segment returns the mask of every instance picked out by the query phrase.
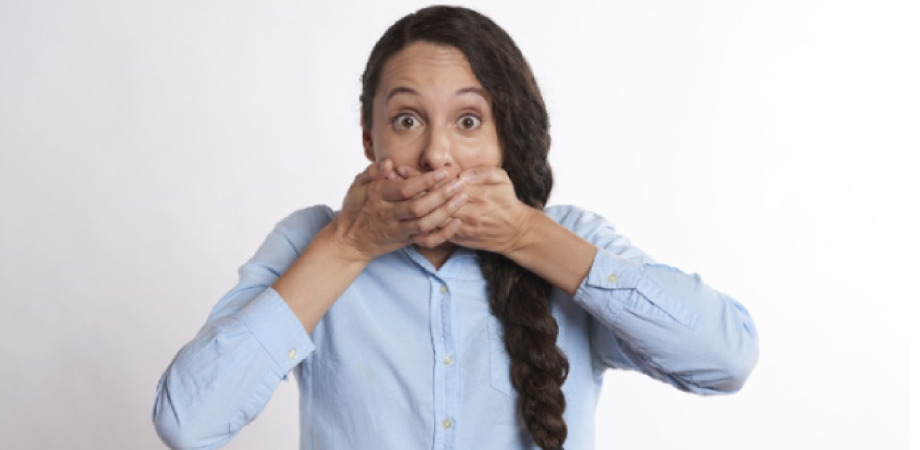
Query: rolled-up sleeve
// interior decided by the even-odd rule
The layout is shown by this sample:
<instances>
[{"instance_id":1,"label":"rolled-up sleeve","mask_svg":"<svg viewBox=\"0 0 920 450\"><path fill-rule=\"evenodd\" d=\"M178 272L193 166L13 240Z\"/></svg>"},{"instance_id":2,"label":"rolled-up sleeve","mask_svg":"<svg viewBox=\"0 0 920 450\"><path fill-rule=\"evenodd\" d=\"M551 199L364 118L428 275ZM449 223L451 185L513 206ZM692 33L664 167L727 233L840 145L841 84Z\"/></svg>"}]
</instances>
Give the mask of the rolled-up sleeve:
<instances>
[{"instance_id":1,"label":"rolled-up sleeve","mask_svg":"<svg viewBox=\"0 0 920 450\"><path fill-rule=\"evenodd\" d=\"M213 449L226 444L246 425L259 415L282 379L286 379L288 373L315 350L314 344L297 317L271 285L296 259L307 243L301 235L313 235L309 232L295 233L286 232L292 226L312 228L323 223L310 218L327 216L329 212L301 210L278 224L253 257L241 267L239 283L220 299L198 334L180 350L159 381L153 412L153 419L158 434L166 444L175 449Z\"/></svg>"},{"instance_id":2,"label":"rolled-up sleeve","mask_svg":"<svg viewBox=\"0 0 920 450\"><path fill-rule=\"evenodd\" d=\"M637 370L685 391L701 394L719 394L736 392L741 388L756 364L759 355L757 331L749 311L736 300L710 287L696 274L684 272L677 268L655 262L616 231L610 223L593 213L571 207L559 221L598 246L592 267L575 294L574 301L585 309L593 319L590 324L592 351L601 364L608 367Z\"/></svg>"}]
</instances>

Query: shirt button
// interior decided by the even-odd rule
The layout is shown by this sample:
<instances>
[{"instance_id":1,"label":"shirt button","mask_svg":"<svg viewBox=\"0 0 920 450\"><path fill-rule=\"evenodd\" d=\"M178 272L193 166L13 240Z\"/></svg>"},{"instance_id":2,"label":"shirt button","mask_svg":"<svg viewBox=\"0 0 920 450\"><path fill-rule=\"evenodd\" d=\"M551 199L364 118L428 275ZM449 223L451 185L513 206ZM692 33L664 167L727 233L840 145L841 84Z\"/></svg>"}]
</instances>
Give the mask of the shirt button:
<instances>
[{"instance_id":1,"label":"shirt button","mask_svg":"<svg viewBox=\"0 0 920 450\"><path fill-rule=\"evenodd\" d=\"M443 364L448 365L448 366L452 365L453 361L452 357L449 355L443 359Z\"/></svg>"},{"instance_id":2,"label":"shirt button","mask_svg":"<svg viewBox=\"0 0 920 450\"><path fill-rule=\"evenodd\" d=\"M446 430L451 428L452 427L452 423L450 419L444 419L442 422L442 427Z\"/></svg>"},{"instance_id":3,"label":"shirt button","mask_svg":"<svg viewBox=\"0 0 920 450\"><path fill-rule=\"evenodd\" d=\"M607 281L611 283L615 283L618 279L618 276L614 273L611 274L607 276Z\"/></svg>"},{"instance_id":4,"label":"shirt button","mask_svg":"<svg viewBox=\"0 0 920 450\"><path fill-rule=\"evenodd\" d=\"M448 287L446 284L442 284L440 288L440 293L444 294L448 292Z\"/></svg>"},{"instance_id":5,"label":"shirt button","mask_svg":"<svg viewBox=\"0 0 920 450\"><path fill-rule=\"evenodd\" d=\"M288 355L289 359L292 360L296 359L297 355L297 353L296 349L293 349L293 348L289 350Z\"/></svg>"}]
</instances>

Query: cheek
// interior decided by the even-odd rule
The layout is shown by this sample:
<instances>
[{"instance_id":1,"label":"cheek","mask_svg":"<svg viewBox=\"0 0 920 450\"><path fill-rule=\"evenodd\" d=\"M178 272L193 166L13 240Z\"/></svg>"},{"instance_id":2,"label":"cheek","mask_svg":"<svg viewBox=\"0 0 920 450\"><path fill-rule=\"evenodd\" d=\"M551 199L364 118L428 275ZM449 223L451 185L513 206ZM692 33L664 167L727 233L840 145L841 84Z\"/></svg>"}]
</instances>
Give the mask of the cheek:
<instances>
[{"instance_id":1,"label":"cheek","mask_svg":"<svg viewBox=\"0 0 920 450\"><path fill-rule=\"evenodd\" d=\"M475 167L501 167L501 151L497 143L487 142L482 142L475 145L472 145L462 149L459 154L455 153L455 158L463 169L469 169Z\"/></svg>"},{"instance_id":2,"label":"cheek","mask_svg":"<svg viewBox=\"0 0 920 450\"><path fill-rule=\"evenodd\" d=\"M489 152L489 159L487 164L494 167L501 167L502 159L502 154L500 146L496 143L490 147Z\"/></svg>"},{"instance_id":3,"label":"cheek","mask_svg":"<svg viewBox=\"0 0 920 450\"><path fill-rule=\"evenodd\" d=\"M378 161L387 158L391 159L397 166L402 165L408 165L412 166L419 157L419 144L418 139L413 139L405 137L400 137L387 133L378 133L373 140L373 148L375 156Z\"/></svg>"},{"instance_id":4,"label":"cheek","mask_svg":"<svg viewBox=\"0 0 920 450\"><path fill-rule=\"evenodd\" d=\"M484 144L481 153L482 162L479 164L483 166L501 167L502 157L502 153L500 145L498 141L497 135L493 134Z\"/></svg>"}]
</instances>

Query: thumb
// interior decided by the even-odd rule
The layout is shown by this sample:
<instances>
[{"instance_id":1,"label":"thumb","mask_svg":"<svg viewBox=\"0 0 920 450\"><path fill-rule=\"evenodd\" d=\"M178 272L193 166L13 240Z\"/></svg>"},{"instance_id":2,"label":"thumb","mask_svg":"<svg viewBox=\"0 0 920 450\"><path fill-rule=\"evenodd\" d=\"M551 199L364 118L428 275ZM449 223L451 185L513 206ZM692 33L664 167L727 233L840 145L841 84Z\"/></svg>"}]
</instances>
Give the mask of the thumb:
<instances>
[{"instance_id":1,"label":"thumb","mask_svg":"<svg viewBox=\"0 0 920 450\"><path fill-rule=\"evenodd\" d=\"M375 181L385 179L394 179L396 176L393 171L392 162L390 159L385 159L378 162L370 164L365 170L356 176L355 183L358 184L366 184Z\"/></svg>"}]
</instances>

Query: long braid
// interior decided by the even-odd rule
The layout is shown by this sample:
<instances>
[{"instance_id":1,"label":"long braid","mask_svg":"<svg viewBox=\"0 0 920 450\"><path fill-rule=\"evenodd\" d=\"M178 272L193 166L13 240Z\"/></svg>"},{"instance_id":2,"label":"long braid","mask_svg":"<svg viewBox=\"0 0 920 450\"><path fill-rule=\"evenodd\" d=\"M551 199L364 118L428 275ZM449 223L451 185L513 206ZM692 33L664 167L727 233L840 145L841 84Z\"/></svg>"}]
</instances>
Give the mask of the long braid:
<instances>
[{"instance_id":1,"label":"long braid","mask_svg":"<svg viewBox=\"0 0 920 450\"><path fill-rule=\"evenodd\" d=\"M567 426L562 416L566 403L561 387L566 378L569 366L566 358L556 345L558 326L551 314L547 299L552 288L546 281L500 255L493 253L481 252L480 263L481 269L488 282L491 311L503 324L504 343L511 362L510 377L513 385L519 393L518 409L535 442L543 449L561 448L567 436Z\"/></svg>"}]
</instances>

